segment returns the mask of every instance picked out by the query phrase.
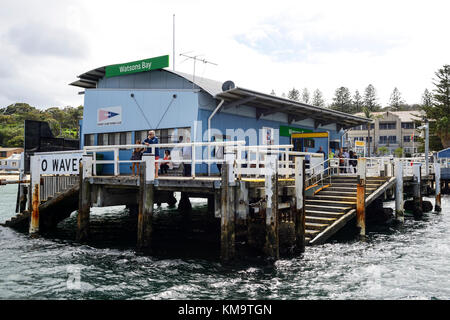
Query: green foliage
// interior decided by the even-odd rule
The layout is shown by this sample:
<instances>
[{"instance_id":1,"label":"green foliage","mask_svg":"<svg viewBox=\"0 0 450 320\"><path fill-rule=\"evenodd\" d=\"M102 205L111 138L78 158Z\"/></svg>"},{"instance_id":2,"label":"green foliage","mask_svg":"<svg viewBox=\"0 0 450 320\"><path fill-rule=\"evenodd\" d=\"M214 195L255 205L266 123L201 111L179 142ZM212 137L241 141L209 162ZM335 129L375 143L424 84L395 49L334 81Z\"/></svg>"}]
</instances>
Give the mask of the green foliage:
<instances>
[{"instance_id":1,"label":"green foliage","mask_svg":"<svg viewBox=\"0 0 450 320\"><path fill-rule=\"evenodd\" d=\"M300 94L299 90L298 90L294 88L288 92L287 98L295 101L300 101Z\"/></svg>"},{"instance_id":2,"label":"green foliage","mask_svg":"<svg viewBox=\"0 0 450 320\"><path fill-rule=\"evenodd\" d=\"M331 109L339 111L348 113L352 113L353 109L353 106L350 92L348 88L344 87L341 87L337 89L336 88L335 95L333 98L333 102L331 105Z\"/></svg>"},{"instance_id":3,"label":"green foliage","mask_svg":"<svg viewBox=\"0 0 450 320\"><path fill-rule=\"evenodd\" d=\"M318 89L316 89L313 94L312 105L319 107L325 107L325 101L322 92Z\"/></svg>"},{"instance_id":4,"label":"green foliage","mask_svg":"<svg viewBox=\"0 0 450 320\"><path fill-rule=\"evenodd\" d=\"M38 109L25 103L17 103L0 109L0 146L7 147L23 147L24 141L24 120L31 120L44 121L48 122L53 134L57 137L63 137L67 138L78 139L78 134L79 126L78 121L82 119L83 111L83 106L58 108L54 107L43 110Z\"/></svg>"},{"instance_id":5,"label":"green foliage","mask_svg":"<svg viewBox=\"0 0 450 320\"><path fill-rule=\"evenodd\" d=\"M405 103L403 99L402 100L401 94L397 87L395 87L390 97L389 106L392 111L400 111L403 104L404 105Z\"/></svg>"},{"instance_id":6,"label":"green foliage","mask_svg":"<svg viewBox=\"0 0 450 320\"><path fill-rule=\"evenodd\" d=\"M435 73L436 79L434 79L434 86L431 105L429 105L429 101L427 101L427 106L424 102L423 109L426 113L427 118L435 120L435 126L432 130L430 126L430 135L435 134L440 138L444 148L450 147L450 65L445 65Z\"/></svg>"},{"instance_id":7,"label":"green foliage","mask_svg":"<svg viewBox=\"0 0 450 320\"><path fill-rule=\"evenodd\" d=\"M399 148L401 147L397 148L396 148L394 152L395 156L400 158L401 156L402 158L403 152L403 148Z\"/></svg>"},{"instance_id":8,"label":"green foliage","mask_svg":"<svg viewBox=\"0 0 450 320\"><path fill-rule=\"evenodd\" d=\"M366 88L364 94L364 105L369 111L374 112L379 111L380 107L377 102L377 97L375 87L371 84L369 84Z\"/></svg>"},{"instance_id":9,"label":"green foliage","mask_svg":"<svg viewBox=\"0 0 450 320\"><path fill-rule=\"evenodd\" d=\"M387 154L388 152L388 148L384 146L382 146L378 148L378 154L383 155Z\"/></svg>"}]
</instances>

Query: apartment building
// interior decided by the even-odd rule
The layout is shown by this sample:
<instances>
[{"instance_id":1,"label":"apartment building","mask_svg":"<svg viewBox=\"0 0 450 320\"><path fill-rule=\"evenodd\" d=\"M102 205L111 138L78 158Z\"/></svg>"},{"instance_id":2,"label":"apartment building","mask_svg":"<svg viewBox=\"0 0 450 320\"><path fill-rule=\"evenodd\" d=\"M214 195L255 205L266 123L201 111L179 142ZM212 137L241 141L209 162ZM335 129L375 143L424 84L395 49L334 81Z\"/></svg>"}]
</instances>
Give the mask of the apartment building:
<instances>
[{"instance_id":1,"label":"apartment building","mask_svg":"<svg viewBox=\"0 0 450 320\"><path fill-rule=\"evenodd\" d=\"M387 154L393 154L397 148L402 148L404 157L410 154L416 153L419 146L418 138L421 131L415 129L419 126L414 123L423 119L424 111L401 111L395 112L388 111L384 112L373 112L374 120L371 125L370 134L370 147L373 154L379 154L378 149L383 146L388 149ZM354 146L356 141L365 141L367 149L368 133L367 125L361 125L350 129L347 133L346 141ZM364 114L360 113L355 115L360 116L364 116Z\"/></svg>"}]
</instances>

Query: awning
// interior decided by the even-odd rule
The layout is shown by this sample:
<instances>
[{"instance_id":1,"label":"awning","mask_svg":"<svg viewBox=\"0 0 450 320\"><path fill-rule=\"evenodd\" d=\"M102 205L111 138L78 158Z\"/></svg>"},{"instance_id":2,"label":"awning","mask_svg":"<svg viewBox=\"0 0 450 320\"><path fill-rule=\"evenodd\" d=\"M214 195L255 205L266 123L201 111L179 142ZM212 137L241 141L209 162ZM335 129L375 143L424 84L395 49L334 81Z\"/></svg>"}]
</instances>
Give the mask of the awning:
<instances>
[{"instance_id":1,"label":"awning","mask_svg":"<svg viewBox=\"0 0 450 320\"><path fill-rule=\"evenodd\" d=\"M307 119L313 119L315 128L331 124L337 124L337 130L350 128L370 122L372 120L321 107L314 106L275 96L242 88L237 87L230 90L217 94L214 98L226 100L221 109L226 110L227 108L238 107L243 105L256 108L256 117L258 120L261 116L265 116L276 113L288 114L288 124Z\"/></svg>"}]
</instances>

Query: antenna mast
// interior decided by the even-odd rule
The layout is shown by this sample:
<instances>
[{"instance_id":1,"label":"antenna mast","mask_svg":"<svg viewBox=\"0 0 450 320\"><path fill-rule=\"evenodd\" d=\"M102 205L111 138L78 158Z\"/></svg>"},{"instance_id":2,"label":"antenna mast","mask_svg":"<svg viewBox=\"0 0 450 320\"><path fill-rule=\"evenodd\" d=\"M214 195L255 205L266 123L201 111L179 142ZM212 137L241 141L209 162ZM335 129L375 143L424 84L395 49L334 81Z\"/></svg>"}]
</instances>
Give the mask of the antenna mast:
<instances>
[{"instance_id":1,"label":"antenna mast","mask_svg":"<svg viewBox=\"0 0 450 320\"><path fill-rule=\"evenodd\" d=\"M175 71L175 14L173 14L173 71Z\"/></svg>"},{"instance_id":2,"label":"antenna mast","mask_svg":"<svg viewBox=\"0 0 450 320\"><path fill-rule=\"evenodd\" d=\"M183 53L179 55L182 56L183 56L189 59L193 59L194 63L193 70L193 87L194 89L195 79L195 75L196 61L198 61L202 62L206 64L206 63L210 64L215 65L217 66L218 64L208 61L204 59L201 59L197 58L201 55L191 56L189 56Z\"/></svg>"}]
</instances>

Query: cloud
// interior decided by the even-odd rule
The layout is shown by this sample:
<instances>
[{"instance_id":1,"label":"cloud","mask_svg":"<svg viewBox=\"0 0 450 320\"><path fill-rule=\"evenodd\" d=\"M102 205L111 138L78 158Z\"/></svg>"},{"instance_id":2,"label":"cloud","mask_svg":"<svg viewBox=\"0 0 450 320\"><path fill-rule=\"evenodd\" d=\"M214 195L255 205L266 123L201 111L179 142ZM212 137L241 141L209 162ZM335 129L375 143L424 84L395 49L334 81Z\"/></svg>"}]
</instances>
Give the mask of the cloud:
<instances>
[{"instance_id":1,"label":"cloud","mask_svg":"<svg viewBox=\"0 0 450 320\"><path fill-rule=\"evenodd\" d=\"M246 33L237 34L234 38L238 43L249 47L257 52L271 57L274 61L301 62L315 62L317 55L328 54L334 54L343 52L350 53L359 53L373 55L383 55L389 50L405 43L406 38L400 35L390 34L386 34L379 30L374 31L370 30L354 30L348 33L344 25L336 29L333 24L329 24L327 28L317 28L317 25L325 24L325 18L318 16L308 19L295 19L288 16L282 16L280 17L271 17L264 20Z\"/></svg>"},{"instance_id":2,"label":"cloud","mask_svg":"<svg viewBox=\"0 0 450 320\"><path fill-rule=\"evenodd\" d=\"M54 27L49 25L34 23L27 23L22 25L17 25L13 27L7 32L6 37L11 45L14 45L23 55L40 56L52 56L72 58L81 58L86 56L87 45L81 35L72 30L60 26L58 27Z\"/></svg>"}]
</instances>

